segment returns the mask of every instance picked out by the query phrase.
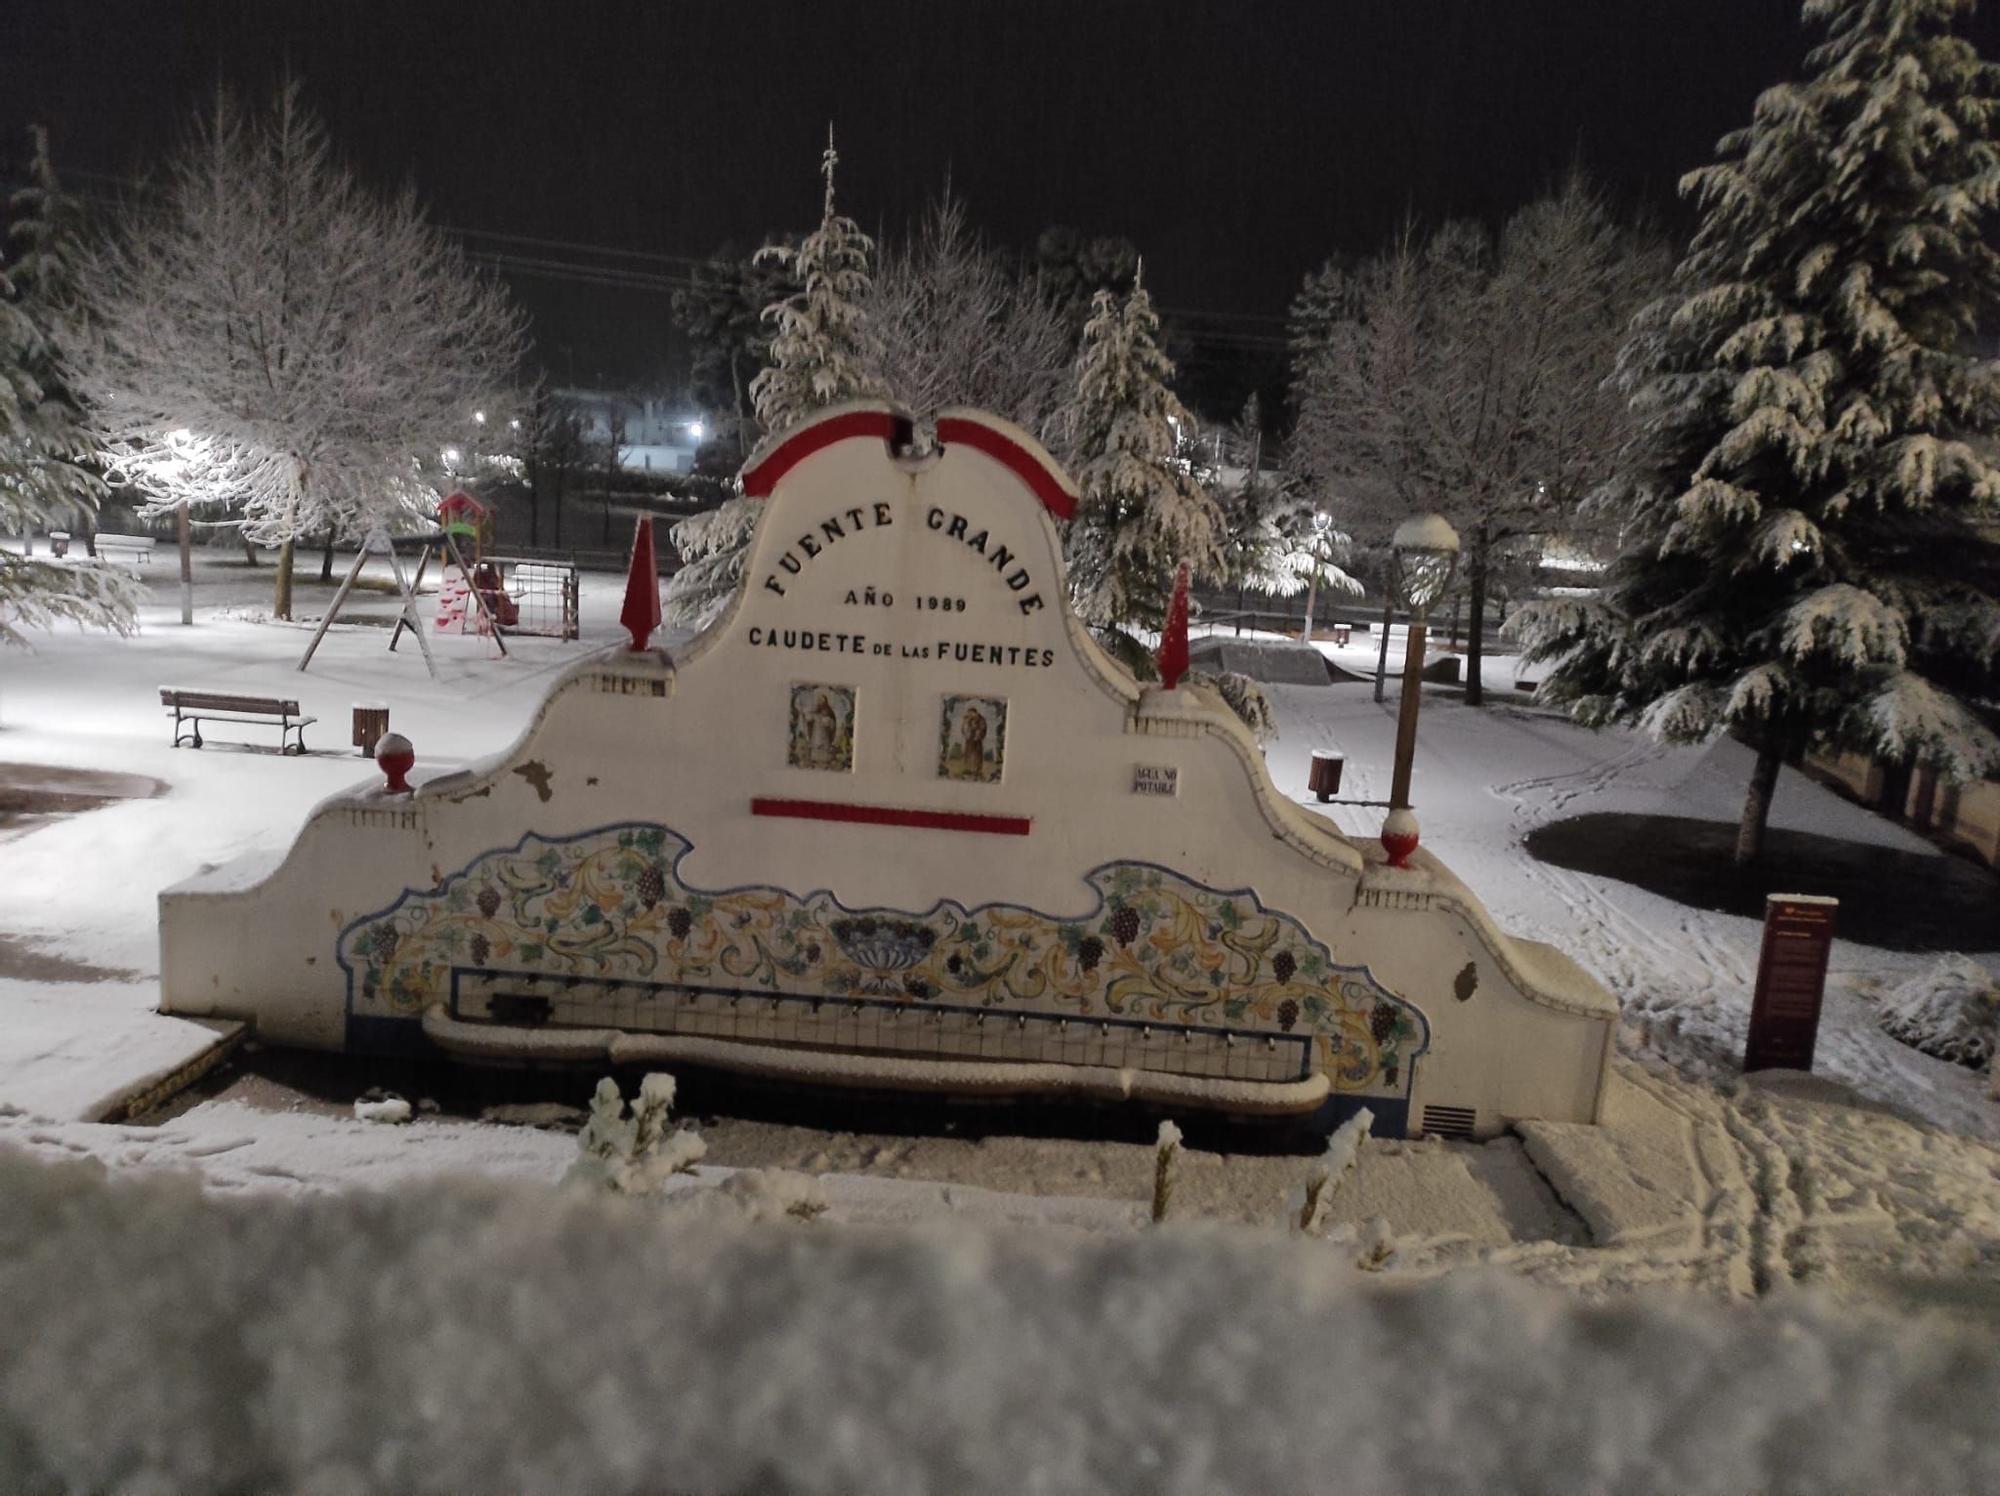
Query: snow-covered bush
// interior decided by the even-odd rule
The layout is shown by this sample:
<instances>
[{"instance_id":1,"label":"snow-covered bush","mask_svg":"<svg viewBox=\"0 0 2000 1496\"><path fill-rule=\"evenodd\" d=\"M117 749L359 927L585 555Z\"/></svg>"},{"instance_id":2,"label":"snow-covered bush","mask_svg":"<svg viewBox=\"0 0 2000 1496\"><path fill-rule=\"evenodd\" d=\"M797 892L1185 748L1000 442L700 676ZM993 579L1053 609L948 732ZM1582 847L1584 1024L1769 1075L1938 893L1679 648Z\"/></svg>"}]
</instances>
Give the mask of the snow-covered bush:
<instances>
[{"instance_id":1,"label":"snow-covered bush","mask_svg":"<svg viewBox=\"0 0 2000 1496\"><path fill-rule=\"evenodd\" d=\"M1184 678L1184 683L1212 690L1251 731L1261 744L1279 736L1273 705L1261 684L1251 677L1237 672L1212 672L1190 671Z\"/></svg>"},{"instance_id":2,"label":"snow-covered bush","mask_svg":"<svg viewBox=\"0 0 2000 1496\"><path fill-rule=\"evenodd\" d=\"M410 1102L402 1097L371 1092L353 1102L353 1116L359 1121L396 1125L409 1124L414 1114Z\"/></svg>"},{"instance_id":3,"label":"snow-covered bush","mask_svg":"<svg viewBox=\"0 0 2000 1496\"><path fill-rule=\"evenodd\" d=\"M1309 1173L1301 1197L1296 1197L1287 1217L1295 1220L1300 1231L1314 1236L1324 1229L1332 1194L1356 1161L1361 1143L1367 1136L1374 1120L1372 1111L1364 1106L1338 1127L1329 1138L1327 1149Z\"/></svg>"},{"instance_id":4,"label":"snow-covered bush","mask_svg":"<svg viewBox=\"0 0 2000 1496\"><path fill-rule=\"evenodd\" d=\"M1979 964L1962 955L1948 955L1896 986L1884 1001L1877 1018L1884 1031L1926 1053L1976 1069L1987 1066L2000 1043L2000 982Z\"/></svg>"},{"instance_id":5,"label":"snow-covered bush","mask_svg":"<svg viewBox=\"0 0 2000 1496\"><path fill-rule=\"evenodd\" d=\"M1182 1134L1171 1120L1162 1120L1158 1126L1151 1212L1151 1219L1157 1224L1167 1220L1179 1174Z\"/></svg>"},{"instance_id":6,"label":"snow-covered bush","mask_svg":"<svg viewBox=\"0 0 2000 1496\"><path fill-rule=\"evenodd\" d=\"M604 1188L617 1194L650 1195L674 1174L692 1174L707 1148L698 1134L682 1127L669 1138L666 1128L676 1089L674 1076L661 1072L646 1075L628 1114L619 1087L610 1076L600 1080L593 1094L589 1118L578 1137L579 1154L564 1182Z\"/></svg>"}]
</instances>

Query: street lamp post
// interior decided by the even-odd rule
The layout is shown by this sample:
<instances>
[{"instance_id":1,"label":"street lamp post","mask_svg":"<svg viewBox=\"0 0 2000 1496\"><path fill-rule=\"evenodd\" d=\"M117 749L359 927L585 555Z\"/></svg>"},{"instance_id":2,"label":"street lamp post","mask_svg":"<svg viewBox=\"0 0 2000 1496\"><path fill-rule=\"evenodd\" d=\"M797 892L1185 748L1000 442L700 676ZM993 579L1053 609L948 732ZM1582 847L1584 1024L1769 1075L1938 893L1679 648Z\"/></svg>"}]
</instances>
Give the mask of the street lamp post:
<instances>
[{"instance_id":1,"label":"street lamp post","mask_svg":"<svg viewBox=\"0 0 2000 1496\"><path fill-rule=\"evenodd\" d=\"M1420 698L1428 611L1444 593L1453 575L1460 546L1459 537L1443 516L1432 514L1406 519L1392 535L1395 587L1410 616L1389 810L1380 835L1392 866L1405 868L1418 843L1419 828L1409 802Z\"/></svg>"}]
</instances>

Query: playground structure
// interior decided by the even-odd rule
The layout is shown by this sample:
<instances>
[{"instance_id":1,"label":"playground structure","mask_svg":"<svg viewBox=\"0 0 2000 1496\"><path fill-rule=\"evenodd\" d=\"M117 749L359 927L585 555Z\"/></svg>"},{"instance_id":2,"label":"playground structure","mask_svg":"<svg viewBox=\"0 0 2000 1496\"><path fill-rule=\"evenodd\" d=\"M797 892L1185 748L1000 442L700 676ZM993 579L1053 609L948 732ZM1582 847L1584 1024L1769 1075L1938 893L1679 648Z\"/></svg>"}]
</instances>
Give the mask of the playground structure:
<instances>
[{"instance_id":1,"label":"playground structure","mask_svg":"<svg viewBox=\"0 0 2000 1496\"><path fill-rule=\"evenodd\" d=\"M469 769L384 787L379 778L320 804L275 869L261 855L208 870L160 895L162 1011L243 1019L265 1043L517 1065L705 1064L796 1085L919 1089L956 1096L1056 1096L1336 1122L1367 1107L1378 1133L1491 1137L1517 1120L1596 1121L1618 1007L1609 994L1556 948L1503 933L1467 886L1423 848L1401 867L1273 786L1254 741L1222 700L1196 685L1140 683L1098 646L1068 605L1056 520L1074 513L1076 487L1034 440L998 417L946 410L920 455L905 411L864 401L831 409L763 445L743 472L744 492L766 504L732 605L674 656L641 642L657 616L657 582L642 542L625 609L636 642L584 658L559 678L517 743Z\"/></svg>"},{"instance_id":2,"label":"playground structure","mask_svg":"<svg viewBox=\"0 0 2000 1496\"><path fill-rule=\"evenodd\" d=\"M417 599L434 555L438 558L441 577L434 626L436 632L474 632L491 638L502 657L508 654L504 633L531 634L573 640L579 637L578 578L574 561L536 561L485 556L484 549L491 528L488 508L463 492L455 492L439 505L439 531L422 537L391 537L378 525L364 540L299 662L298 670L306 671L327 629L337 619L370 555L386 556L404 603L388 647L394 653L406 629L416 636L432 677L437 674ZM396 551L421 547L413 576L407 576Z\"/></svg>"}]
</instances>

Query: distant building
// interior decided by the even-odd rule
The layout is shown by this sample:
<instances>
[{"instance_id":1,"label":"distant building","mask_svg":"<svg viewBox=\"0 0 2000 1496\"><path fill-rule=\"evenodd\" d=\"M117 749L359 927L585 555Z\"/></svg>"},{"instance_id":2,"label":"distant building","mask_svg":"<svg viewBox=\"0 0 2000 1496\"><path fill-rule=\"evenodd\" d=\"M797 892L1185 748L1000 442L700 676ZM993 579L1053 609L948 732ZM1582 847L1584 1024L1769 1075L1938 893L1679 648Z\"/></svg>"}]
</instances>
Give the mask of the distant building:
<instances>
[{"instance_id":1,"label":"distant building","mask_svg":"<svg viewBox=\"0 0 2000 1496\"><path fill-rule=\"evenodd\" d=\"M701 418L679 402L615 391L563 388L554 393L583 416L585 438L600 445L617 438L619 467L625 471L683 475L691 470L702 434Z\"/></svg>"}]
</instances>

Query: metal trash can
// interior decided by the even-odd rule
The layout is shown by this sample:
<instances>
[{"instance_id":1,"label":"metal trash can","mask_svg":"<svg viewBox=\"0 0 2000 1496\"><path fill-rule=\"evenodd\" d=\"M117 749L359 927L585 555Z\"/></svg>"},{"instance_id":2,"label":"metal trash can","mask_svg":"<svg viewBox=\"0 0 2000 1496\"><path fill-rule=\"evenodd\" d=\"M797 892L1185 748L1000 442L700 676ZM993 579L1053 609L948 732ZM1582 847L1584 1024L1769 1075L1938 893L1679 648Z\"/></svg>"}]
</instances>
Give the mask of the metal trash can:
<instances>
[{"instance_id":1,"label":"metal trash can","mask_svg":"<svg viewBox=\"0 0 2000 1496\"><path fill-rule=\"evenodd\" d=\"M70 541L70 535L66 532L54 531L49 534L52 555L58 559L66 556Z\"/></svg>"},{"instance_id":2,"label":"metal trash can","mask_svg":"<svg viewBox=\"0 0 2000 1496\"><path fill-rule=\"evenodd\" d=\"M1325 750L1313 750L1311 754L1308 789L1324 804L1339 791L1344 765L1344 754Z\"/></svg>"},{"instance_id":3,"label":"metal trash can","mask_svg":"<svg viewBox=\"0 0 2000 1496\"><path fill-rule=\"evenodd\" d=\"M389 706L381 703L356 703L353 707L353 724L352 741L363 757L372 757L377 743L389 730Z\"/></svg>"},{"instance_id":4,"label":"metal trash can","mask_svg":"<svg viewBox=\"0 0 2000 1496\"><path fill-rule=\"evenodd\" d=\"M1333 627L1333 640L1336 646L1343 646L1348 644L1351 638L1352 628L1351 624L1343 622L1336 622Z\"/></svg>"}]
</instances>

